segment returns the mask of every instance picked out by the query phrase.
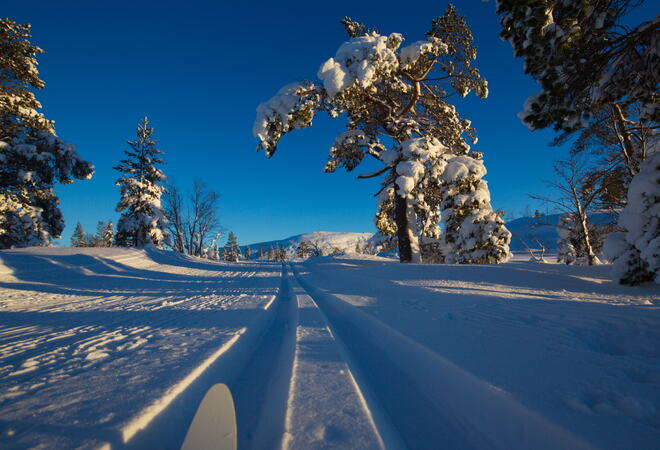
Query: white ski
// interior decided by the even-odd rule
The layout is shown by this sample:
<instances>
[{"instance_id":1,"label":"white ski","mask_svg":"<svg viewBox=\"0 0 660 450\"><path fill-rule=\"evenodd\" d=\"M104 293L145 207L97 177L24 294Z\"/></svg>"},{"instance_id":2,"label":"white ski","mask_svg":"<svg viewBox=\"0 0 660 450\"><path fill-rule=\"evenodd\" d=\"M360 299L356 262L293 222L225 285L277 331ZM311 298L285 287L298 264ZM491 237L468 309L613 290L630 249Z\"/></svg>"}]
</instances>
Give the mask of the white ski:
<instances>
[{"instance_id":1,"label":"white ski","mask_svg":"<svg viewBox=\"0 0 660 450\"><path fill-rule=\"evenodd\" d=\"M229 388L224 384L214 384L205 395L195 414L182 446L181 450L204 450L208 449L227 450L237 450L237 430L234 403Z\"/></svg>"}]
</instances>

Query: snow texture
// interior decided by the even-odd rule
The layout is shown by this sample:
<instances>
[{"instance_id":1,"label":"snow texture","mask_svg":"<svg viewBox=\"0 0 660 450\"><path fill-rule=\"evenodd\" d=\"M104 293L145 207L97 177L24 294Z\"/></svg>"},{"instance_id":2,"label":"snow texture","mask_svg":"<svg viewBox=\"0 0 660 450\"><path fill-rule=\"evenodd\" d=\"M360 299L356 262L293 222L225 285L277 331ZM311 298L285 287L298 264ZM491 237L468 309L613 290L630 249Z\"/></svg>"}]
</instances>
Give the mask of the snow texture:
<instances>
[{"instance_id":1,"label":"snow texture","mask_svg":"<svg viewBox=\"0 0 660 450\"><path fill-rule=\"evenodd\" d=\"M396 51L403 39L400 34L394 33L389 36L383 36L375 34L353 38L349 41L342 44L337 51L335 57L324 62L319 69L317 74L329 96L333 97L356 83L360 88L369 88L378 78L397 71L399 67L399 61Z\"/></svg>"},{"instance_id":2,"label":"snow texture","mask_svg":"<svg viewBox=\"0 0 660 450\"><path fill-rule=\"evenodd\" d=\"M220 263L158 250L31 248L0 252L0 446L14 448L179 447L196 408L210 386L221 381L230 387L237 407L239 448L429 448L441 441L447 448L544 449L557 448L654 449L660 439L660 362L660 299L656 285L627 288L608 279L608 266L573 266L529 263L518 259L497 266L401 265L390 259L364 255L323 256L285 267L268 261Z\"/></svg>"}]
</instances>

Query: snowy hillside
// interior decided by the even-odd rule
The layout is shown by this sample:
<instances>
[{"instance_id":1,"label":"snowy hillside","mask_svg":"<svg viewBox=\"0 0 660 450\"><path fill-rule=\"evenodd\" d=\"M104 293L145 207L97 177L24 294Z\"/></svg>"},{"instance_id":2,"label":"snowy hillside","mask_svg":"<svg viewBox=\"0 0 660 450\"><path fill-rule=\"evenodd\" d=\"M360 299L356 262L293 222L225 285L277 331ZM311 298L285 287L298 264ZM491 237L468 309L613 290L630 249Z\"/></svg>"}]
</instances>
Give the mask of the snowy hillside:
<instances>
[{"instance_id":1,"label":"snowy hillside","mask_svg":"<svg viewBox=\"0 0 660 450\"><path fill-rule=\"evenodd\" d=\"M236 402L239 449L373 448L408 449L439 448L550 449L565 448L654 449L660 441L660 293L656 284L625 288L609 280L609 266L573 266L531 263L521 259L496 266L403 264L371 255L327 256L284 265L268 261L219 263L156 250L33 248L0 252L0 448L179 448L198 403L211 385L222 381L229 386Z\"/></svg>"},{"instance_id":2,"label":"snowy hillside","mask_svg":"<svg viewBox=\"0 0 660 450\"><path fill-rule=\"evenodd\" d=\"M555 251L559 238L556 227L562 214L551 214L549 215L534 217L523 217L507 222L506 227L512 234L512 238L510 246L512 251L526 250L527 246L533 249L538 248L537 240L549 251ZM594 213L589 216L592 222L598 224L604 224L613 222L610 213Z\"/></svg>"},{"instance_id":3,"label":"snowy hillside","mask_svg":"<svg viewBox=\"0 0 660 450\"><path fill-rule=\"evenodd\" d=\"M306 242L311 245L318 247L321 252L326 255L336 252L355 252L356 246L362 249L370 243L375 246L380 240L377 236L371 233L341 232L331 232L319 231L292 236L288 238L280 240L255 243L249 245L254 255L262 246L266 251L271 247L282 247L286 249L287 253L290 257L294 256L301 242Z\"/></svg>"},{"instance_id":4,"label":"snowy hillside","mask_svg":"<svg viewBox=\"0 0 660 450\"><path fill-rule=\"evenodd\" d=\"M280 240L249 244L253 255L262 246L267 251L270 246L274 247L278 246L286 248L289 257L294 257L301 242L305 242L318 245L325 256L337 251L351 253L355 253L356 246L363 248L369 245L376 249L384 237L378 234L346 232L326 232L320 231L293 236ZM509 221L505 225L512 234L510 247L512 251L525 251L527 247L538 248L537 240L550 252L555 252L559 238L556 227L561 214L550 214L545 216L535 217L523 217ZM590 218L594 223L601 224L611 223L612 217L608 212L590 214Z\"/></svg>"}]
</instances>

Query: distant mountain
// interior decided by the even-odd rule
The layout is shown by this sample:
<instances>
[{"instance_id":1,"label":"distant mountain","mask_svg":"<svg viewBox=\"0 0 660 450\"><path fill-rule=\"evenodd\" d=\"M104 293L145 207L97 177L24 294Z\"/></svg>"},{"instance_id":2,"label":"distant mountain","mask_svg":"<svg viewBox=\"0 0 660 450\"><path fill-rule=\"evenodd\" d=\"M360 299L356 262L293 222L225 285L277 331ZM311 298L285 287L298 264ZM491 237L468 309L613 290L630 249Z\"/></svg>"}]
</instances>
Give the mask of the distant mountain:
<instances>
[{"instance_id":1,"label":"distant mountain","mask_svg":"<svg viewBox=\"0 0 660 450\"><path fill-rule=\"evenodd\" d=\"M555 251L559 237L556 228L561 214L552 214L538 217L523 217L507 222L506 227L513 234L510 246L512 251L526 250L527 246L534 249L539 247L537 240L549 251ZM598 212L590 215L590 220L595 223L600 224L611 223L613 219L611 214L607 212Z\"/></svg>"},{"instance_id":2,"label":"distant mountain","mask_svg":"<svg viewBox=\"0 0 660 450\"><path fill-rule=\"evenodd\" d=\"M252 254L256 255L261 245L266 252L271 247L284 247L289 257L294 257L301 242L305 241L312 246L316 246L324 256L337 252L348 253L354 253L358 247L363 251L368 248L375 249L386 239L381 235L369 233L341 232L328 232L321 231L292 236L285 239L249 244ZM506 226L513 235L510 247L512 251L526 250L527 246L534 249L539 247L537 240L550 252L555 251L559 237L556 228L561 213L535 217L523 217L507 222ZM590 215L592 222L604 224L612 221L612 216L604 211ZM242 250L247 246L241 246Z\"/></svg>"},{"instance_id":3,"label":"distant mountain","mask_svg":"<svg viewBox=\"0 0 660 450\"><path fill-rule=\"evenodd\" d=\"M380 235L369 233L343 232L331 232L319 231L292 236L285 239L251 244L249 246L253 255L257 254L261 246L266 251L271 247L283 247L287 250L287 254L291 257L295 256L297 250L301 242L306 241L311 247L317 247L322 254L326 255L339 252L346 253L354 253L358 247L362 251L368 247L375 248L384 238ZM243 250L246 246L241 247Z\"/></svg>"}]
</instances>

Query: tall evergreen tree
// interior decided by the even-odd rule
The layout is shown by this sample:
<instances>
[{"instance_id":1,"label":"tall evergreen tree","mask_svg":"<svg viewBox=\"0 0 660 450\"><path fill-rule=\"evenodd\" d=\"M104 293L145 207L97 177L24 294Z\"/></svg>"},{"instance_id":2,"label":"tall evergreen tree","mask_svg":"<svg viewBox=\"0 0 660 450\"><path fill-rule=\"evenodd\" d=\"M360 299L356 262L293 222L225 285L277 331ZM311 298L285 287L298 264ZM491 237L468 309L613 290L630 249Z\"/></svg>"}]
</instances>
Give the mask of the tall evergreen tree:
<instances>
[{"instance_id":1,"label":"tall evergreen tree","mask_svg":"<svg viewBox=\"0 0 660 450\"><path fill-rule=\"evenodd\" d=\"M236 235L232 232L230 232L227 239L227 242L225 246L225 259L228 261L237 262L240 256L240 249L238 243L238 239Z\"/></svg>"},{"instance_id":2,"label":"tall evergreen tree","mask_svg":"<svg viewBox=\"0 0 660 450\"><path fill-rule=\"evenodd\" d=\"M108 221L102 235L102 240L104 248L105 247L112 247L114 239L114 225L112 221Z\"/></svg>"},{"instance_id":3,"label":"tall evergreen tree","mask_svg":"<svg viewBox=\"0 0 660 450\"><path fill-rule=\"evenodd\" d=\"M30 24L18 24L10 19L0 19L0 248L18 247L34 245L48 245L52 238L59 238L64 228L64 221L59 206L59 200L53 191L55 182L63 184L73 183L73 179L90 179L94 171L93 165L79 157L73 145L67 143L56 136L53 121L46 119L38 110L41 106L30 89L42 89L45 85L38 75L36 56L44 51L30 43Z\"/></svg>"},{"instance_id":4,"label":"tall evergreen tree","mask_svg":"<svg viewBox=\"0 0 660 450\"><path fill-rule=\"evenodd\" d=\"M586 0L530 0L523 2L515 0L498 0L497 9L502 27L501 36L512 45L515 55L525 59L525 71L540 83L541 91L528 99L525 110L520 116L529 127L539 129L552 125L559 130L577 130L603 109L637 103L644 105L641 121L658 123L660 119L660 94L657 87L660 82L658 66L657 42L660 31L660 15L634 27L624 26L624 19L628 12L641 2L637 0L608 0L604 1Z\"/></svg>"},{"instance_id":5,"label":"tall evergreen tree","mask_svg":"<svg viewBox=\"0 0 660 450\"><path fill-rule=\"evenodd\" d=\"M469 121L460 116L448 100L452 95L466 96L472 90L481 98L488 96L487 82L471 64L477 53L469 27L451 4L444 15L434 20L424 39L402 47L404 37L396 32L386 37L346 17L343 23L351 39L340 46L334 58L328 59L318 71L319 84L307 82L284 86L276 96L259 106L253 132L260 140L259 147L270 157L275 153L279 140L285 133L311 125L316 111L327 111L333 118L345 113L347 120L347 130L336 138L325 171L332 172L340 167L352 172L368 155L383 164L379 170L357 178L369 178L384 175L377 218L379 230L397 234L400 260L404 262L420 262L419 240L422 235L438 236L439 206L444 195L439 178L448 155L465 156L471 152L466 138L476 144L476 133ZM508 255L508 247L502 251Z\"/></svg>"},{"instance_id":6,"label":"tall evergreen tree","mask_svg":"<svg viewBox=\"0 0 660 450\"><path fill-rule=\"evenodd\" d=\"M71 247L87 247L87 236L85 232L81 223L77 221L77 225L71 238Z\"/></svg>"},{"instance_id":7,"label":"tall evergreen tree","mask_svg":"<svg viewBox=\"0 0 660 450\"><path fill-rule=\"evenodd\" d=\"M624 19L630 10L642 2L634 0L609 0L605 1L585 0L568 1L552 0L533 0L522 2L514 0L498 0L497 9L502 27L501 37L510 42L516 55L525 58L525 71L541 84L541 91L527 99L524 110L519 116L532 130L551 126L567 135L586 127L591 127L605 116L628 172L623 179L639 175L636 169L644 164L641 158L653 159L653 148L647 149L644 142L636 142L636 135L644 129L644 139L650 135L655 137L660 126L660 72L657 46L660 39L660 15L634 27L624 26ZM616 259L626 263L615 263L615 276L623 283L633 284L653 276L644 268L647 262L634 242L639 238L638 222L622 217L619 221L629 235L613 235L610 247L622 252ZM643 198L630 190L636 182L630 181L626 210L635 211L640 208L657 210L660 198L652 195ZM656 226L644 233L646 242L652 246L650 253L660 253L660 228ZM625 115L630 109L639 108L638 120L634 121ZM600 173L601 179L608 180L609 173ZM645 204L630 204L631 199ZM627 251L625 241L631 246ZM636 268L625 270L620 267Z\"/></svg>"},{"instance_id":8,"label":"tall evergreen tree","mask_svg":"<svg viewBox=\"0 0 660 450\"><path fill-rule=\"evenodd\" d=\"M162 184L166 178L162 171L155 165L164 164L164 160L158 156L164 153L156 147L156 141L152 138L154 130L146 117L137 126L137 140L128 141L131 150L125 150L127 158L121 161L114 169L122 173L116 184L120 186L121 192L121 198L116 208L116 212L122 212L117 225L116 241L119 246L127 246L142 247L146 245L154 245L159 247L168 242L167 221L161 205L161 197L164 191Z\"/></svg>"}]
</instances>

